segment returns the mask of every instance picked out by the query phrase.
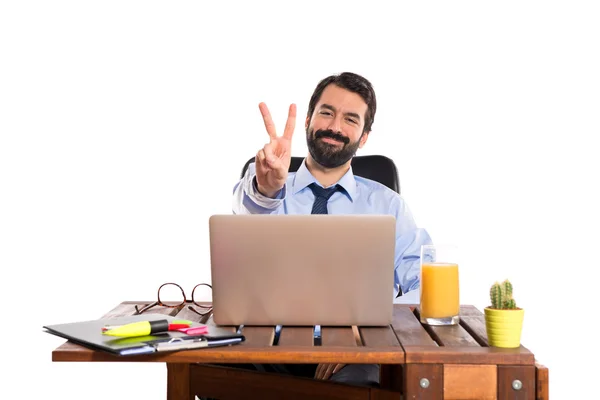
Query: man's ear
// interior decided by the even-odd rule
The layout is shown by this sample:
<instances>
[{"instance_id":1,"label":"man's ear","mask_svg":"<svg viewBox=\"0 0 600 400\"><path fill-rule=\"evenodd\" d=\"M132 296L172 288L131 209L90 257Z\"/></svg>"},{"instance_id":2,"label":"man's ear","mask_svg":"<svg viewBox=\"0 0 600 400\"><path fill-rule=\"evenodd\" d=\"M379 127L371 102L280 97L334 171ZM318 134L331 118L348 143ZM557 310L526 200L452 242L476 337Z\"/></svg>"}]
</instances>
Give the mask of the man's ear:
<instances>
[{"instance_id":1,"label":"man's ear","mask_svg":"<svg viewBox=\"0 0 600 400\"><path fill-rule=\"evenodd\" d=\"M363 132L359 141L359 148L361 148L364 146L368 139L370 132L371 131L366 131L368 132Z\"/></svg>"},{"instance_id":2,"label":"man's ear","mask_svg":"<svg viewBox=\"0 0 600 400\"><path fill-rule=\"evenodd\" d=\"M305 131L308 128L310 120L310 116L307 115L306 119L305 120Z\"/></svg>"}]
</instances>

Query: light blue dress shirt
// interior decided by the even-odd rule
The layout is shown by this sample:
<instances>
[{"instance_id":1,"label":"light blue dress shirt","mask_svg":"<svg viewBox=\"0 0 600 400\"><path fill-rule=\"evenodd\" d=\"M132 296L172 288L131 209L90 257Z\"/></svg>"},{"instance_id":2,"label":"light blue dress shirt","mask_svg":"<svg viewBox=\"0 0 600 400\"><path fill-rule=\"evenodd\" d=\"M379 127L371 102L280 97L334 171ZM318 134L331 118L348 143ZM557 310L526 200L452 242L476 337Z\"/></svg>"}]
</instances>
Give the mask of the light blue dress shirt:
<instances>
[{"instance_id":1,"label":"light blue dress shirt","mask_svg":"<svg viewBox=\"0 0 600 400\"><path fill-rule=\"evenodd\" d=\"M398 193L375 181L355 176L351 168L337 183L345 190L337 190L328 201L328 214L383 214L395 216L396 222L395 269L394 280L394 299L398 293L398 285L404 293L420 288L420 245L431 244L431 238L425 230L418 228L406 203ZM254 183L255 171L255 164L251 163L242 179L235 185L233 200L233 214L311 214L314 198L314 194L308 186L314 182L320 185L307 168L304 161L296 173L290 172L283 188L274 199L262 195L256 188Z\"/></svg>"}]
</instances>

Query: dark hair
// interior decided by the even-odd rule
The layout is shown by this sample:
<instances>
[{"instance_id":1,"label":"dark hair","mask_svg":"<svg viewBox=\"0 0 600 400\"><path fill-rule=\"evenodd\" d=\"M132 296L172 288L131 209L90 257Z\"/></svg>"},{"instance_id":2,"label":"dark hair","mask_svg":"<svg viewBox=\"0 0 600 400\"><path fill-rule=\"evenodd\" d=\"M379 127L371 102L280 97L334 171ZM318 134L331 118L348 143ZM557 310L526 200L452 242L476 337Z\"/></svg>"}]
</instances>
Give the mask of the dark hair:
<instances>
[{"instance_id":1,"label":"dark hair","mask_svg":"<svg viewBox=\"0 0 600 400\"><path fill-rule=\"evenodd\" d=\"M314 91L310 100L307 116L311 118L315 108L324 90L328 85L332 84L360 95L368 107L365 116L365 123L363 132L370 131L373 123L376 110L376 98L374 90L370 82L360 75L348 72L330 76L320 81Z\"/></svg>"}]
</instances>

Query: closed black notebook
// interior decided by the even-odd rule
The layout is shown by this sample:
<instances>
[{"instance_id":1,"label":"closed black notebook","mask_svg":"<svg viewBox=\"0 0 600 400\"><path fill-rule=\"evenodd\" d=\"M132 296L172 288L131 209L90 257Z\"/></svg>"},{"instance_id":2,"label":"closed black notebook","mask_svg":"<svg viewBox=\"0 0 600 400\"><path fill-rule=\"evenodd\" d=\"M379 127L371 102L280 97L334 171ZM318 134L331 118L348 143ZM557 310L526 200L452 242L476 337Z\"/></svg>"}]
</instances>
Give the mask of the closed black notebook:
<instances>
[{"instance_id":1,"label":"closed black notebook","mask_svg":"<svg viewBox=\"0 0 600 400\"><path fill-rule=\"evenodd\" d=\"M171 323L180 318L159 314L148 314L80 322L43 326L46 332L66 339L92 349L106 351L118 355L148 354L156 352L203 348L208 347L225 346L240 343L245 340L243 335L218 327L207 325L208 333L195 335L188 335L182 332L172 331L140 337L133 337L121 338L102 334L102 328L106 325L122 325L135 322L146 321L167 320ZM203 325L194 322L191 327Z\"/></svg>"}]
</instances>

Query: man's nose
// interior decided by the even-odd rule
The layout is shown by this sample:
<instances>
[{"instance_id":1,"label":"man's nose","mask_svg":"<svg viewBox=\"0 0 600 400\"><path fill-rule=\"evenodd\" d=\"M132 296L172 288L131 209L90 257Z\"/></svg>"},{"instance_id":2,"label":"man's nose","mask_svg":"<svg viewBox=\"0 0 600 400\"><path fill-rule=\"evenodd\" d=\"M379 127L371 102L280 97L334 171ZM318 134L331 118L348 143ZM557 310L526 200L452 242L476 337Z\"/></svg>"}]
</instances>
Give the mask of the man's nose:
<instances>
[{"instance_id":1,"label":"man's nose","mask_svg":"<svg viewBox=\"0 0 600 400\"><path fill-rule=\"evenodd\" d=\"M328 127L328 129L329 129L335 133L341 133L341 117L335 116L331 121Z\"/></svg>"}]
</instances>

